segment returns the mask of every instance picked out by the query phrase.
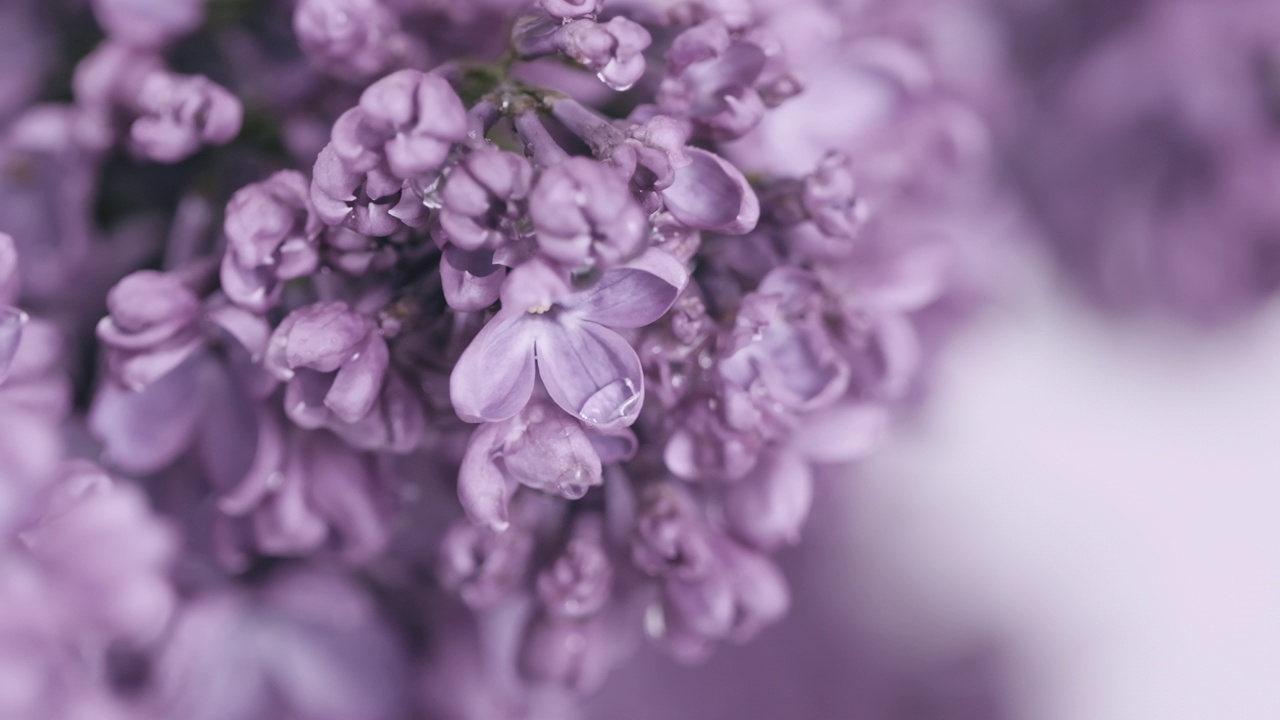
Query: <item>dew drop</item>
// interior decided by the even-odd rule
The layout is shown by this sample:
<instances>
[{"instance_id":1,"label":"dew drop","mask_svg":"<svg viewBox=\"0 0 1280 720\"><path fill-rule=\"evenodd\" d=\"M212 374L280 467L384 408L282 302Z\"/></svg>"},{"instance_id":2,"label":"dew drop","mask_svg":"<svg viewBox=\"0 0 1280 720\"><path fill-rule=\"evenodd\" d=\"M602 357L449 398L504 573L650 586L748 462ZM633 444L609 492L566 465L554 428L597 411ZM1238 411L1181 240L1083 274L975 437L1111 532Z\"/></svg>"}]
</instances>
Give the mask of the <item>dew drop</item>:
<instances>
[{"instance_id":1,"label":"dew drop","mask_svg":"<svg viewBox=\"0 0 1280 720\"><path fill-rule=\"evenodd\" d=\"M625 84L621 84L613 82L607 77L607 67L605 71L597 72L597 78L603 83L614 91L623 92L627 91L635 85L635 81Z\"/></svg>"},{"instance_id":2,"label":"dew drop","mask_svg":"<svg viewBox=\"0 0 1280 720\"><path fill-rule=\"evenodd\" d=\"M641 399L641 394L635 382L629 378L624 378L608 384L597 391L586 400L579 411L580 418L594 425L606 425L625 418L635 410Z\"/></svg>"}]
</instances>

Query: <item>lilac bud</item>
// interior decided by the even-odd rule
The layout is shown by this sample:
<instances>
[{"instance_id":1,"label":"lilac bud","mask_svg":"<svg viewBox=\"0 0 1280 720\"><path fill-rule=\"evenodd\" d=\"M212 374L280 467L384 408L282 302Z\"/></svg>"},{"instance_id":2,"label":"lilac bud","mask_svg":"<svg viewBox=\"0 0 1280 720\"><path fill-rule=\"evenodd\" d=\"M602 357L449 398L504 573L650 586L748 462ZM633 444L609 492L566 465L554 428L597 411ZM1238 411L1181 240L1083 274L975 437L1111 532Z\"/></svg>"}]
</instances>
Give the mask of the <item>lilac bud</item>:
<instances>
[{"instance_id":1,"label":"lilac bud","mask_svg":"<svg viewBox=\"0 0 1280 720\"><path fill-rule=\"evenodd\" d=\"M572 158L543 171L530 195L529 210L542 252L568 266L578 266L594 256L605 267L616 265L639 254L647 237L647 224L643 210L636 204L624 182L607 166L586 158Z\"/></svg>"},{"instance_id":2,"label":"lilac bud","mask_svg":"<svg viewBox=\"0 0 1280 720\"><path fill-rule=\"evenodd\" d=\"M303 307L288 315L272 335L265 360L267 368L289 384L286 394L286 411L294 421L305 427L317 427L328 421L330 413L343 422L354 423L368 415L378 401L389 366L389 352L385 341L370 318L352 310L344 302L322 302Z\"/></svg>"},{"instance_id":3,"label":"lilac bud","mask_svg":"<svg viewBox=\"0 0 1280 720\"><path fill-rule=\"evenodd\" d=\"M613 655L605 617L598 616L582 619L563 619L550 616L540 616L532 620L526 632L518 660L519 669L522 676L533 682L559 685L580 694L589 694L599 688L611 668Z\"/></svg>"},{"instance_id":4,"label":"lilac bud","mask_svg":"<svg viewBox=\"0 0 1280 720\"><path fill-rule=\"evenodd\" d=\"M644 74L646 65L643 52L652 42L652 37L644 27L619 15L604 23L599 23L589 19L579 19L571 21L556 31L552 41L559 50L596 73L602 82L614 90L623 91L634 85Z\"/></svg>"},{"instance_id":5,"label":"lilac bud","mask_svg":"<svg viewBox=\"0 0 1280 720\"><path fill-rule=\"evenodd\" d=\"M206 144L222 145L228 143L240 132L244 111L239 100L227 90L202 76L183 76L159 70L147 76L136 100L139 116L131 125L130 136L133 149L144 159L164 163L176 163L189 157Z\"/></svg>"},{"instance_id":6,"label":"lilac bud","mask_svg":"<svg viewBox=\"0 0 1280 720\"><path fill-rule=\"evenodd\" d=\"M828 327L820 283L812 273L793 267L782 267L768 274L754 293L744 298L733 333L726 344L726 355L720 365L722 377L742 389L749 391L756 379L769 398L792 410L810 410L830 404L840 397L848 386L851 374L849 362L839 354Z\"/></svg>"},{"instance_id":7,"label":"lilac bud","mask_svg":"<svg viewBox=\"0 0 1280 720\"><path fill-rule=\"evenodd\" d=\"M333 75L352 80L363 80L385 72L395 62L397 45L402 42L398 17L378 0L301 0L294 9L293 30L303 51L318 65Z\"/></svg>"},{"instance_id":8,"label":"lilac bud","mask_svg":"<svg viewBox=\"0 0 1280 720\"><path fill-rule=\"evenodd\" d=\"M714 561L710 541L710 533L697 502L687 489L674 482L659 482L646 487L642 492L640 513L636 520L631 546L631 556L635 565L648 574L658 576L672 575L688 579L699 577L707 572Z\"/></svg>"},{"instance_id":9,"label":"lilac bud","mask_svg":"<svg viewBox=\"0 0 1280 720\"><path fill-rule=\"evenodd\" d=\"M454 145L467 139L468 121L466 111L456 93L443 77L408 69L398 71L372 84L362 93L359 105L343 115L334 126L332 146L346 168L355 172L370 172L385 163L391 174L405 180L419 178L440 168L446 160Z\"/></svg>"},{"instance_id":10,"label":"lilac bud","mask_svg":"<svg viewBox=\"0 0 1280 720\"><path fill-rule=\"evenodd\" d=\"M597 15L603 7L603 0L537 0L536 5L552 17L561 18L576 18Z\"/></svg>"},{"instance_id":11,"label":"lilac bud","mask_svg":"<svg viewBox=\"0 0 1280 720\"><path fill-rule=\"evenodd\" d=\"M512 420L513 427L500 451L503 465L511 478L529 487L570 499L580 498L592 487L600 485L602 481L601 462L581 423L553 406L545 404L531 404Z\"/></svg>"},{"instance_id":12,"label":"lilac bud","mask_svg":"<svg viewBox=\"0 0 1280 720\"><path fill-rule=\"evenodd\" d=\"M249 185L236 192L227 205L224 224L228 245L221 267L222 288L231 300L253 311L261 312L273 306L277 301L283 282L312 274L319 266L317 242L322 226L311 205L306 177L295 171L281 171L262 182Z\"/></svg>"},{"instance_id":13,"label":"lilac bud","mask_svg":"<svg viewBox=\"0 0 1280 720\"><path fill-rule=\"evenodd\" d=\"M657 101L662 111L679 117L691 118L717 139L731 139L742 136L758 124L765 111L764 101L754 87L766 65L767 55L756 43L733 38L724 24L717 21L710 21L684 31L676 38L667 54L667 76L660 85Z\"/></svg>"},{"instance_id":14,"label":"lilac bud","mask_svg":"<svg viewBox=\"0 0 1280 720\"><path fill-rule=\"evenodd\" d=\"M98 21L113 39L135 47L150 48L160 48L178 38L195 30L204 21L204 6L208 0L92 0L92 8Z\"/></svg>"},{"instance_id":15,"label":"lilac bud","mask_svg":"<svg viewBox=\"0 0 1280 720\"><path fill-rule=\"evenodd\" d=\"M533 181L533 168L524 157L508 152L487 148L474 150L448 174L440 193L441 207L439 217L442 229L453 244L468 250L484 247L497 248L516 231L510 225L520 218L520 210L516 204L527 197Z\"/></svg>"},{"instance_id":16,"label":"lilac bud","mask_svg":"<svg viewBox=\"0 0 1280 720\"><path fill-rule=\"evenodd\" d=\"M114 376L129 388L139 390L171 371L180 364L204 342L197 323L201 310L200 301L192 291L173 275L143 270L124 277L107 295L108 316L103 318L97 325L97 337L109 348L108 363Z\"/></svg>"},{"instance_id":17,"label":"lilac bud","mask_svg":"<svg viewBox=\"0 0 1280 720\"><path fill-rule=\"evenodd\" d=\"M516 526L500 532L476 526L465 518L454 523L441 540L437 570L442 585L460 596L463 601L473 608L489 607L512 594L525 578L533 549L533 539L524 528Z\"/></svg>"},{"instance_id":18,"label":"lilac bud","mask_svg":"<svg viewBox=\"0 0 1280 720\"><path fill-rule=\"evenodd\" d=\"M440 266L442 288L447 303L454 311L473 312L486 309L498 300L507 275L506 267L495 263L493 251L483 248L469 252L461 250L450 243L443 248Z\"/></svg>"},{"instance_id":19,"label":"lilac bud","mask_svg":"<svg viewBox=\"0 0 1280 720\"><path fill-rule=\"evenodd\" d=\"M314 167L310 193L312 202L320 219L328 225L348 228L362 235L375 236L388 236L403 226L420 227L427 221L427 210L415 194L405 189L402 181L376 169L365 173L348 170L331 143L318 154Z\"/></svg>"},{"instance_id":20,"label":"lilac bud","mask_svg":"<svg viewBox=\"0 0 1280 720\"><path fill-rule=\"evenodd\" d=\"M547 614L553 617L568 620L578 619L597 613L607 602L612 591L613 572L610 560L603 545L603 520L597 516L584 516L576 522L573 534L558 557L538 574L536 581L537 596Z\"/></svg>"}]
</instances>

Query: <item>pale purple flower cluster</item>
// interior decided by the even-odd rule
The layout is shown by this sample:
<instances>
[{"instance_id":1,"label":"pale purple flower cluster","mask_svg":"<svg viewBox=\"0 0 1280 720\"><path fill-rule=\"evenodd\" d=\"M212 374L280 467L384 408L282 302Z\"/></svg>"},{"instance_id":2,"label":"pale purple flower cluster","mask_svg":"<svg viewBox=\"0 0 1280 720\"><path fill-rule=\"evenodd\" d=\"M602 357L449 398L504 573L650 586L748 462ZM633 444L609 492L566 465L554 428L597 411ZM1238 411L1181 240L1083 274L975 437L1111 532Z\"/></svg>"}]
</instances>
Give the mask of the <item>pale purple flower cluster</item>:
<instances>
[{"instance_id":1,"label":"pale purple flower cluster","mask_svg":"<svg viewBox=\"0 0 1280 720\"><path fill-rule=\"evenodd\" d=\"M0 231L0 294L0 570L0 634L0 675L34 680L0 684L0 716L341 720L565 716L578 696L595 691L643 637L686 662L703 659L721 642L745 642L788 611L790 591L772 553L802 537L818 465L852 462L873 451L921 372L930 311L948 302L962 240L980 125L929 76L929 55L893 34L866 32L818 2L796 10L832 31L820 54L786 7L729 0L427 3L369 0L233 3L161 0L97 0L91 8L106 37L73 67L72 103L25 106L0 132ZM861 78L813 99L802 91L805 76ZM805 101L864 117L835 131Z\"/></svg>"}]
</instances>

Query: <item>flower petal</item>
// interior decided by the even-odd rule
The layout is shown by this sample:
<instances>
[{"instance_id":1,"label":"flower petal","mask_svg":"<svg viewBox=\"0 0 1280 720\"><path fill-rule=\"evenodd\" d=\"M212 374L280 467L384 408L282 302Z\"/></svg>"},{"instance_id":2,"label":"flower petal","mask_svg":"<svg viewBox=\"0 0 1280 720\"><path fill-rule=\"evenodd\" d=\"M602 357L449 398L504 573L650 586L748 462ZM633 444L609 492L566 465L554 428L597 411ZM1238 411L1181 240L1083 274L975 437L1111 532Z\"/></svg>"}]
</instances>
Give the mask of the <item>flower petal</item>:
<instances>
[{"instance_id":1,"label":"flower petal","mask_svg":"<svg viewBox=\"0 0 1280 720\"><path fill-rule=\"evenodd\" d=\"M25 314L15 308L7 307L0 307L0 382L7 373L19 346L22 334L22 329L26 322L27 318Z\"/></svg>"},{"instance_id":2,"label":"flower petal","mask_svg":"<svg viewBox=\"0 0 1280 720\"><path fill-rule=\"evenodd\" d=\"M760 207L758 198L741 172L719 156L701 149L691 147L685 150L691 163L676 169L674 182L662 194L667 209L677 220L693 228L732 234L743 234L755 228L759 218Z\"/></svg>"},{"instance_id":3,"label":"flower petal","mask_svg":"<svg viewBox=\"0 0 1280 720\"><path fill-rule=\"evenodd\" d=\"M504 436L510 430L510 422L484 423L478 427L469 440L458 472L457 489L460 504L472 523L498 531L504 531L509 527L508 506L514 483L509 483L495 462L495 457Z\"/></svg>"},{"instance_id":4,"label":"flower petal","mask_svg":"<svg viewBox=\"0 0 1280 720\"><path fill-rule=\"evenodd\" d=\"M590 425L605 428L628 427L635 422L643 402L643 374L639 357L629 343L614 331L592 322L578 321L563 314L558 321L544 321L536 346L538 371L551 398L566 411Z\"/></svg>"},{"instance_id":5,"label":"flower petal","mask_svg":"<svg viewBox=\"0 0 1280 720\"><path fill-rule=\"evenodd\" d=\"M450 378L450 397L455 410L460 418L468 422L493 422L509 419L524 408L532 394L535 379L534 342L537 329L522 310L504 310L495 316L476 336L459 358Z\"/></svg>"},{"instance_id":6,"label":"flower petal","mask_svg":"<svg viewBox=\"0 0 1280 720\"><path fill-rule=\"evenodd\" d=\"M724 514L729 527L735 535L755 547L766 550L773 550L785 544L796 542L807 518L813 497L813 479L810 467L800 455L788 448L766 453L753 472L729 486L724 497Z\"/></svg>"},{"instance_id":7,"label":"flower petal","mask_svg":"<svg viewBox=\"0 0 1280 720\"><path fill-rule=\"evenodd\" d=\"M88 417L90 431L104 444L104 454L110 463L131 474L144 475L157 471L177 459L192 443L205 408L206 390L212 383L210 376L211 364L207 356L198 355L140 391L132 391L113 382L104 383L95 398Z\"/></svg>"},{"instance_id":8,"label":"flower petal","mask_svg":"<svg viewBox=\"0 0 1280 720\"><path fill-rule=\"evenodd\" d=\"M674 303L687 283L688 274L682 263L661 250L651 249L626 265L607 270L593 288L566 298L561 304L567 310L583 318L608 327L635 328L646 326L663 316Z\"/></svg>"},{"instance_id":9,"label":"flower petal","mask_svg":"<svg viewBox=\"0 0 1280 720\"><path fill-rule=\"evenodd\" d=\"M324 404L341 420L348 423L355 422L366 416L378 401L389 364L389 353L387 345L382 336L375 332L370 334L363 347L337 372L324 400Z\"/></svg>"}]
</instances>

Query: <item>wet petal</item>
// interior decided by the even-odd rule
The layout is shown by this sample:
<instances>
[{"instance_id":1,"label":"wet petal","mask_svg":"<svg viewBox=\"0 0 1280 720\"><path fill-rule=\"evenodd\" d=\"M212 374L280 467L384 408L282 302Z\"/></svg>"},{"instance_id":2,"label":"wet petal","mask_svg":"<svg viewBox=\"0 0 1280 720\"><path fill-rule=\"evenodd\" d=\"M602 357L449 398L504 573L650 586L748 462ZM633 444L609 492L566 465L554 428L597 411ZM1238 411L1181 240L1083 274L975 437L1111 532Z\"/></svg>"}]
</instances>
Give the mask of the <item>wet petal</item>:
<instances>
[{"instance_id":1,"label":"wet petal","mask_svg":"<svg viewBox=\"0 0 1280 720\"><path fill-rule=\"evenodd\" d=\"M492 422L509 419L524 408L532 394L535 376L534 341L537 329L522 310L504 310L496 315L477 335L459 358L450 378L450 397L455 410L460 418L468 422Z\"/></svg>"},{"instance_id":2,"label":"wet petal","mask_svg":"<svg viewBox=\"0 0 1280 720\"><path fill-rule=\"evenodd\" d=\"M662 194L668 211L679 221L694 228L733 234L743 234L753 229L758 221L760 209L758 198L741 172L717 155L697 148L689 148L685 151L692 162L676 169L674 182Z\"/></svg>"},{"instance_id":3,"label":"wet petal","mask_svg":"<svg viewBox=\"0 0 1280 720\"><path fill-rule=\"evenodd\" d=\"M643 375L640 360L631 345L617 333L593 322L577 321L563 315L558 321L545 321L536 345L538 370L548 392L555 402L572 415L591 425L606 428L626 427L635 422L643 402Z\"/></svg>"},{"instance_id":4,"label":"wet petal","mask_svg":"<svg viewBox=\"0 0 1280 720\"><path fill-rule=\"evenodd\" d=\"M682 263L661 250L651 249L625 266L613 268L605 272L597 285L589 290L566 298L561 304L565 309L583 318L609 327L636 328L650 324L664 315L674 303L687 283L688 275Z\"/></svg>"}]
</instances>

